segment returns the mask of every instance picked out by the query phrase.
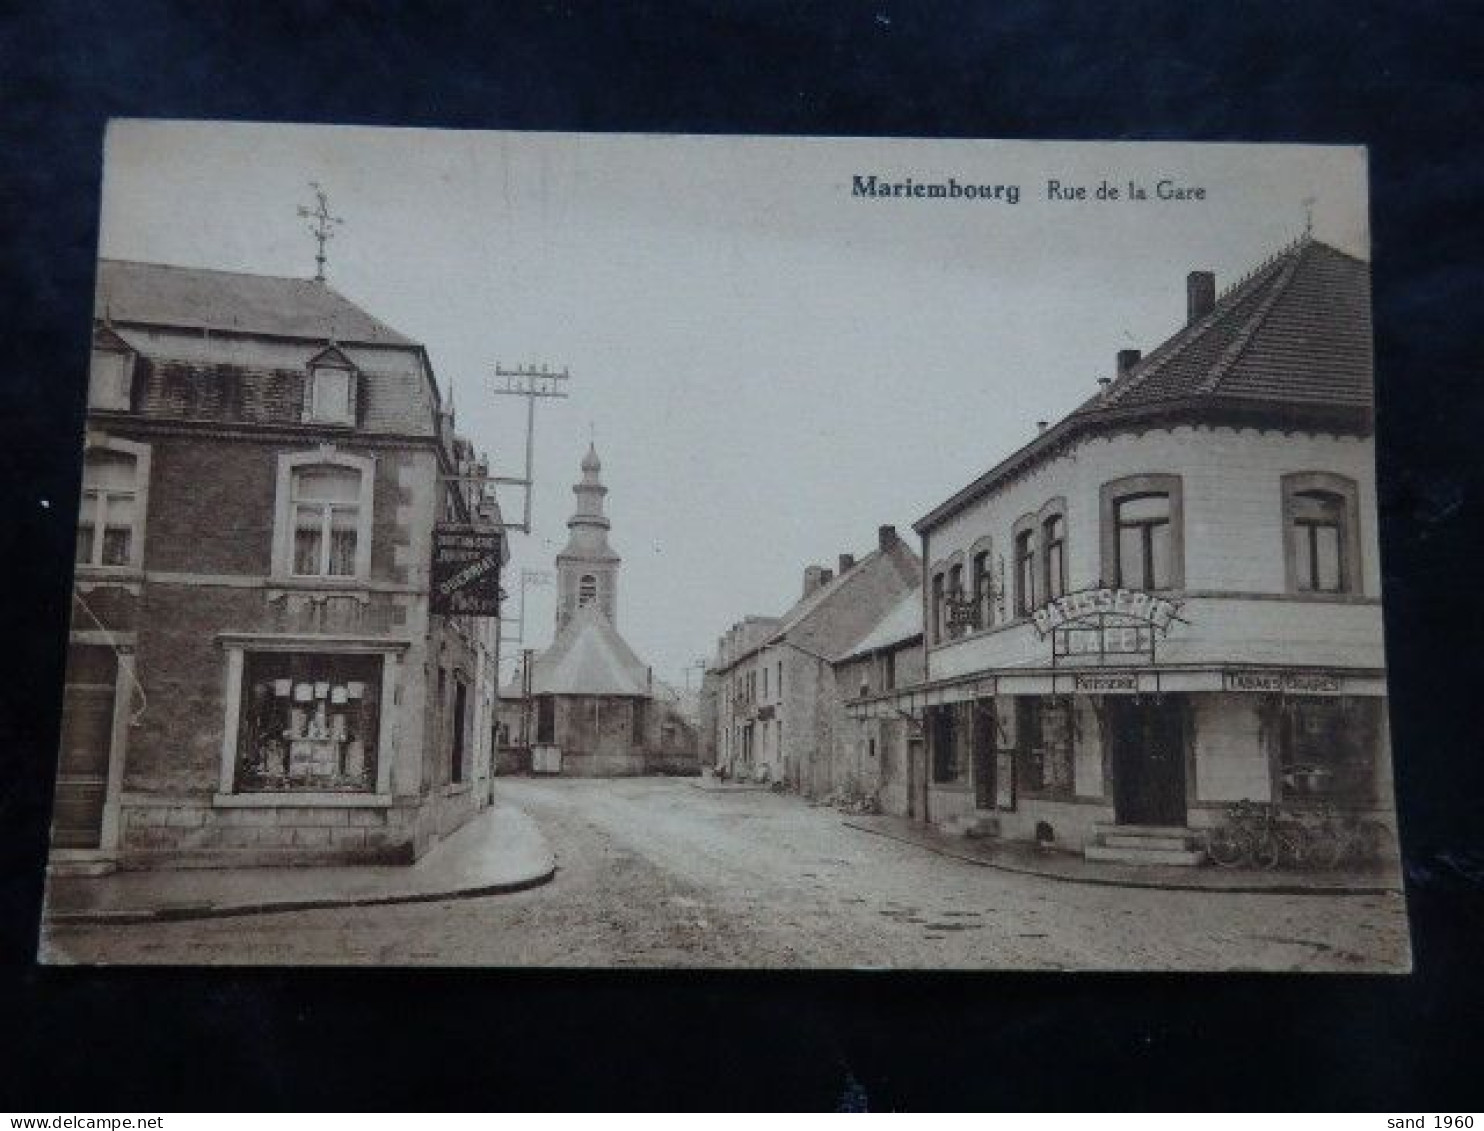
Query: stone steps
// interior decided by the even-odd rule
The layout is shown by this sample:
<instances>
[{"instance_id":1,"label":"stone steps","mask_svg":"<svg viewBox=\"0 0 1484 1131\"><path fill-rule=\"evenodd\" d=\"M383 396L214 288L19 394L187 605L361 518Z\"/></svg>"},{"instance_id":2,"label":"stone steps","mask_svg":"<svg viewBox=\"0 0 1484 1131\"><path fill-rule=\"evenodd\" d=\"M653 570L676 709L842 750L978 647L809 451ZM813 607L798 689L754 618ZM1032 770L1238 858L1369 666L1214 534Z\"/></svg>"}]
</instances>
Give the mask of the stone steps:
<instances>
[{"instance_id":1,"label":"stone steps","mask_svg":"<svg viewBox=\"0 0 1484 1131\"><path fill-rule=\"evenodd\" d=\"M954 818L945 824L945 831L951 835L969 838L987 838L1000 836L1000 823L998 817L980 813L973 813Z\"/></svg>"},{"instance_id":2,"label":"stone steps","mask_svg":"<svg viewBox=\"0 0 1484 1131\"><path fill-rule=\"evenodd\" d=\"M1202 835L1187 828L1156 826L1099 825L1093 842L1084 848L1084 858L1091 862L1114 863L1134 865L1196 866L1206 862Z\"/></svg>"}]
</instances>

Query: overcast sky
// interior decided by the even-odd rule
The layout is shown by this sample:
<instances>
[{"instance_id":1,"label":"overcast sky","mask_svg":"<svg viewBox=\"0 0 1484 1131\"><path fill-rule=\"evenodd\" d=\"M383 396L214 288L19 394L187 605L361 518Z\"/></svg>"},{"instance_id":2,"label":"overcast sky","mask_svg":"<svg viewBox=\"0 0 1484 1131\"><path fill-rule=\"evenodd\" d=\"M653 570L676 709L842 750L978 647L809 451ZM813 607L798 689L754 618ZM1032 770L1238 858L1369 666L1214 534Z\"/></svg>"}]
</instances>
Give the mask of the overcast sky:
<instances>
[{"instance_id":1,"label":"overcast sky","mask_svg":"<svg viewBox=\"0 0 1484 1131\"><path fill-rule=\"evenodd\" d=\"M319 181L344 224L329 248L329 284L385 322L426 345L442 388L455 387L460 430L493 456L497 475L521 474L524 402L490 395L494 363L543 362L571 369L571 399L539 404L533 535L514 535L508 615L518 612L521 568L548 570L562 545L590 429L603 459L614 548L623 556L618 627L659 676L684 686L686 665L712 652L717 635L745 613L778 615L800 595L803 566L872 548L878 524L892 523L917 546L909 524L1091 394L1121 348L1152 349L1183 323L1185 273L1210 268L1221 290L1302 232L1310 199L1315 236L1368 259L1364 152L1350 148L580 135L125 121L108 132L101 251L106 256L277 275L313 276L315 247L296 211ZM1020 202L852 198L853 175L1019 186ZM1150 201L1047 201L1047 180L1082 186L1145 184ZM553 590L527 590L527 645L540 648L552 637ZM1205 201L1156 201L1152 189L1161 178L1206 189ZM506 517L518 517L518 493L503 489Z\"/></svg>"}]
</instances>

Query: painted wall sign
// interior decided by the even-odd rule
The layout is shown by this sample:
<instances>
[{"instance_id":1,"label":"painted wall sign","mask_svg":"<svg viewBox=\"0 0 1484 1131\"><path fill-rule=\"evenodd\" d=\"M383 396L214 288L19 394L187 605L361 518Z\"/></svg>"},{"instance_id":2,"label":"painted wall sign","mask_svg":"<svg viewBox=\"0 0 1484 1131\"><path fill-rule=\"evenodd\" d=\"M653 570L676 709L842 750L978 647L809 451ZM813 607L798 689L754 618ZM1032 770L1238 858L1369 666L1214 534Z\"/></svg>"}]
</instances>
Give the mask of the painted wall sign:
<instances>
[{"instance_id":1,"label":"painted wall sign","mask_svg":"<svg viewBox=\"0 0 1484 1131\"><path fill-rule=\"evenodd\" d=\"M1173 621L1179 620L1179 606L1169 599L1145 592L1121 588L1099 587L1068 593L1036 609L1031 615L1038 635L1043 636L1059 627L1105 614L1111 615L1127 622L1141 622L1157 632L1165 633Z\"/></svg>"},{"instance_id":2,"label":"painted wall sign","mask_svg":"<svg viewBox=\"0 0 1484 1131\"><path fill-rule=\"evenodd\" d=\"M1077 692L1098 694L1109 693L1135 693L1139 691L1138 678L1135 673L1079 674L1074 677L1074 688Z\"/></svg>"},{"instance_id":3,"label":"painted wall sign","mask_svg":"<svg viewBox=\"0 0 1484 1131\"><path fill-rule=\"evenodd\" d=\"M502 552L502 534L498 531L481 529L465 525L441 524L434 527L431 575L431 612L435 615L498 616L502 594L499 583Z\"/></svg>"},{"instance_id":4,"label":"painted wall sign","mask_svg":"<svg viewBox=\"0 0 1484 1131\"><path fill-rule=\"evenodd\" d=\"M1135 658L1153 662L1157 638L1166 633L1173 622L1180 620L1178 604L1170 600L1147 592L1121 588L1099 587L1065 594L1032 612L1033 623L1040 638L1051 635L1053 663L1067 659L1127 662Z\"/></svg>"},{"instance_id":5,"label":"painted wall sign","mask_svg":"<svg viewBox=\"0 0 1484 1131\"><path fill-rule=\"evenodd\" d=\"M1344 678L1336 673L1319 672L1247 671L1227 671L1222 674L1225 690L1233 691L1320 695L1339 695L1344 693Z\"/></svg>"}]
</instances>

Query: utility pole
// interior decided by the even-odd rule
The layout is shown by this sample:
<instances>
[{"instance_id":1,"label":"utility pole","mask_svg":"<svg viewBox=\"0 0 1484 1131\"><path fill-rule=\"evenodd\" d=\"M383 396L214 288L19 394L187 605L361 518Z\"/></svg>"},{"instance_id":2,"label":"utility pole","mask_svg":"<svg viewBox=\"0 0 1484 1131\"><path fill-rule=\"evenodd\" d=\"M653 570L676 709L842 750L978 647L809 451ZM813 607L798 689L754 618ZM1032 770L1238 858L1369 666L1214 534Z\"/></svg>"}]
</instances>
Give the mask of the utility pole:
<instances>
[{"instance_id":1,"label":"utility pole","mask_svg":"<svg viewBox=\"0 0 1484 1131\"><path fill-rule=\"evenodd\" d=\"M533 453L536 400L546 398L566 399L568 395L563 384L571 378L565 367L559 372L545 364L520 366L506 370L496 362L495 377L504 379L504 384L491 390L497 395L521 396L527 398L527 415L525 453L525 472L523 478L495 477L490 481L497 484L522 486L524 491L523 520L521 524L506 523L506 527L530 534L533 475Z\"/></svg>"},{"instance_id":2,"label":"utility pole","mask_svg":"<svg viewBox=\"0 0 1484 1131\"><path fill-rule=\"evenodd\" d=\"M318 182L310 182L310 187L314 192L317 203L313 208L302 205L298 207L298 215L311 221L307 228L316 241L317 247L315 280L321 282L325 282L326 250L326 243L334 237L334 227L344 223L343 219L332 215L329 210L327 195Z\"/></svg>"}]
</instances>

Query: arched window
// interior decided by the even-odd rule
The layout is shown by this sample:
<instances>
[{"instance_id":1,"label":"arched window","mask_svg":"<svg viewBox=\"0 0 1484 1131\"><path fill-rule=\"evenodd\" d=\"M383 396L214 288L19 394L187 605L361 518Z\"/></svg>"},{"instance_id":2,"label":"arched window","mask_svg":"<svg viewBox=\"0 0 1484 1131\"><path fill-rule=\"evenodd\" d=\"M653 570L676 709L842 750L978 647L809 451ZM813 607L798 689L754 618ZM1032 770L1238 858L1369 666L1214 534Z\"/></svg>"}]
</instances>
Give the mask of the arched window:
<instances>
[{"instance_id":1,"label":"arched window","mask_svg":"<svg viewBox=\"0 0 1484 1131\"><path fill-rule=\"evenodd\" d=\"M991 545L985 542L982 549L977 549L971 559L971 575L972 595L974 602L974 627L981 630L991 627L994 621L994 586L992 568Z\"/></svg>"},{"instance_id":2,"label":"arched window","mask_svg":"<svg viewBox=\"0 0 1484 1131\"><path fill-rule=\"evenodd\" d=\"M1104 484L1101 490L1103 582L1124 588L1149 591L1184 588L1183 492L1180 477L1166 474L1136 475Z\"/></svg>"},{"instance_id":3,"label":"arched window","mask_svg":"<svg viewBox=\"0 0 1484 1131\"><path fill-rule=\"evenodd\" d=\"M137 460L130 454L102 449L90 450L85 458L82 497L77 535L76 561L80 564L111 566L126 566L132 563L132 547L136 502L135 490Z\"/></svg>"},{"instance_id":4,"label":"arched window","mask_svg":"<svg viewBox=\"0 0 1484 1131\"><path fill-rule=\"evenodd\" d=\"M1015 611L1018 616L1029 616L1037 605L1036 554L1034 516L1026 516L1016 523L1013 539L1015 570Z\"/></svg>"},{"instance_id":5,"label":"arched window","mask_svg":"<svg viewBox=\"0 0 1484 1131\"><path fill-rule=\"evenodd\" d=\"M930 614L932 623L932 642L937 643L942 641L944 632L944 590L945 580L943 572L938 572L932 578L932 593Z\"/></svg>"},{"instance_id":6,"label":"arched window","mask_svg":"<svg viewBox=\"0 0 1484 1131\"><path fill-rule=\"evenodd\" d=\"M578 602L579 606L594 604L597 598L597 581L593 575L584 575L579 579Z\"/></svg>"},{"instance_id":7,"label":"arched window","mask_svg":"<svg viewBox=\"0 0 1484 1131\"><path fill-rule=\"evenodd\" d=\"M1115 581L1121 587L1146 591L1168 588L1170 572L1170 498L1166 493L1146 493L1126 496L1116 501L1115 510L1117 567Z\"/></svg>"},{"instance_id":8,"label":"arched window","mask_svg":"<svg viewBox=\"0 0 1484 1131\"><path fill-rule=\"evenodd\" d=\"M274 572L282 578L366 578L370 572L374 461L370 458L344 454L327 445L315 451L280 455L278 475L279 506L274 535Z\"/></svg>"},{"instance_id":9,"label":"arched window","mask_svg":"<svg viewBox=\"0 0 1484 1131\"><path fill-rule=\"evenodd\" d=\"M1301 593L1354 593L1360 590L1357 489L1353 479L1322 473L1301 473L1284 477L1283 484L1289 590Z\"/></svg>"},{"instance_id":10,"label":"arched window","mask_svg":"<svg viewBox=\"0 0 1484 1131\"><path fill-rule=\"evenodd\" d=\"M353 576L355 572L360 510L360 475L356 470L335 466L307 466L296 470L291 481L294 532L292 573L299 576Z\"/></svg>"},{"instance_id":11,"label":"arched window","mask_svg":"<svg viewBox=\"0 0 1484 1131\"><path fill-rule=\"evenodd\" d=\"M1045 600L1050 601L1065 594L1067 590L1066 549L1066 521L1063 515L1053 514L1042 522L1042 534Z\"/></svg>"},{"instance_id":12,"label":"arched window","mask_svg":"<svg viewBox=\"0 0 1484 1131\"><path fill-rule=\"evenodd\" d=\"M79 566L119 568L141 566L143 559L143 536L149 468L149 447L128 441L101 438L90 442L84 458L83 479L76 538L75 561Z\"/></svg>"},{"instance_id":13,"label":"arched window","mask_svg":"<svg viewBox=\"0 0 1484 1131\"><path fill-rule=\"evenodd\" d=\"M1296 580L1299 591L1328 592L1342 592L1345 588L1345 571L1343 567L1344 518L1344 500L1336 494L1322 491L1304 491L1295 493L1292 504Z\"/></svg>"}]
</instances>

